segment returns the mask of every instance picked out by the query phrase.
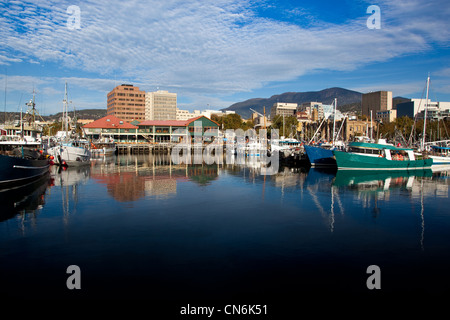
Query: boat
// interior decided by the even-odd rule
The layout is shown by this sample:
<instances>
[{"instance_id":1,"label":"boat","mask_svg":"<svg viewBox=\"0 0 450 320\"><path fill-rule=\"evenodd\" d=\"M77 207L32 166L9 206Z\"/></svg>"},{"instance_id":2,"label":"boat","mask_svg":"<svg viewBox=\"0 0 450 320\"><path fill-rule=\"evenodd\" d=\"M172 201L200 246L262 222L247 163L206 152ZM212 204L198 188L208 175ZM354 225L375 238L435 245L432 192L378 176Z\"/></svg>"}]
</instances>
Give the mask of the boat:
<instances>
[{"instance_id":1,"label":"boat","mask_svg":"<svg viewBox=\"0 0 450 320\"><path fill-rule=\"evenodd\" d=\"M23 147L15 148L9 152L0 154L0 189L15 187L24 185L31 182L49 172L50 163L48 158L42 153L33 148Z\"/></svg>"},{"instance_id":2,"label":"boat","mask_svg":"<svg viewBox=\"0 0 450 320\"><path fill-rule=\"evenodd\" d=\"M333 129L333 135L331 143L323 143L319 145L315 145L311 144L319 130L322 124L326 118L324 118L322 122L319 126L316 132L308 145L304 145L304 149L310 163L311 167L336 167L336 161L333 154L333 150L344 150L345 146L344 142L340 140L336 140L336 137L339 137L340 132L342 128L343 122L339 131L336 135L336 130L335 126L336 122L336 117L337 99L335 99L333 105L334 103Z\"/></svg>"},{"instance_id":3,"label":"boat","mask_svg":"<svg viewBox=\"0 0 450 320\"><path fill-rule=\"evenodd\" d=\"M443 166L450 166L450 147L444 146L432 145L431 148L431 152L428 156L433 159L433 163L432 167L435 168Z\"/></svg>"},{"instance_id":4,"label":"boat","mask_svg":"<svg viewBox=\"0 0 450 320\"><path fill-rule=\"evenodd\" d=\"M65 98L63 101L63 123L66 130L57 132L58 140L53 147L48 148L47 152L49 155L54 157L55 164L62 166L73 166L88 165L90 164L91 154L89 142L86 140L72 138L69 134L68 129L68 123L67 106L68 102L67 93L67 82L65 85Z\"/></svg>"},{"instance_id":5,"label":"boat","mask_svg":"<svg viewBox=\"0 0 450 320\"><path fill-rule=\"evenodd\" d=\"M103 139L93 142L90 143L91 158L108 157L114 155L116 151L116 144L114 140L106 139Z\"/></svg>"},{"instance_id":6,"label":"boat","mask_svg":"<svg viewBox=\"0 0 450 320\"><path fill-rule=\"evenodd\" d=\"M53 157L56 165L63 166L74 166L89 165L91 158L91 153L89 149L89 145L87 141L79 140L58 141L57 145L48 149L48 154Z\"/></svg>"},{"instance_id":7,"label":"boat","mask_svg":"<svg viewBox=\"0 0 450 320\"><path fill-rule=\"evenodd\" d=\"M286 157L290 156L293 152L301 150L302 142L297 140L298 139L290 138L286 138L284 139L274 139L270 141L270 149L271 153L277 152L281 152L282 155Z\"/></svg>"},{"instance_id":8,"label":"boat","mask_svg":"<svg viewBox=\"0 0 450 320\"><path fill-rule=\"evenodd\" d=\"M333 149L329 146L325 146L327 145L322 146L304 145L304 149L307 156L312 167L324 166L331 167L336 167L336 161L333 155Z\"/></svg>"},{"instance_id":9,"label":"boat","mask_svg":"<svg viewBox=\"0 0 450 320\"><path fill-rule=\"evenodd\" d=\"M338 170L407 170L430 169L433 163L433 159L422 155L417 159L413 149L396 147L390 144L384 143L384 141L380 139L379 143L355 142L350 142L348 145L348 151L333 150L333 154L336 160Z\"/></svg>"}]
</instances>

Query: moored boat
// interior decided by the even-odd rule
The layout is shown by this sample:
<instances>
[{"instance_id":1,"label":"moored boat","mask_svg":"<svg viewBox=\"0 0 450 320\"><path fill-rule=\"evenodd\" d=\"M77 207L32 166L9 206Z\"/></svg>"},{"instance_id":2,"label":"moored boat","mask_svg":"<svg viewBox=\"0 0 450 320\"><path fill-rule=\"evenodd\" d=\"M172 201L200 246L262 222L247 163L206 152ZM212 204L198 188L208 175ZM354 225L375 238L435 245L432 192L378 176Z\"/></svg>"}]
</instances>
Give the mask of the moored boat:
<instances>
[{"instance_id":1,"label":"moored boat","mask_svg":"<svg viewBox=\"0 0 450 320\"><path fill-rule=\"evenodd\" d=\"M19 186L31 182L49 172L49 168L50 164L48 159L44 155L33 149L32 149L22 147L14 149L10 154L0 154L0 189Z\"/></svg>"},{"instance_id":2,"label":"moored boat","mask_svg":"<svg viewBox=\"0 0 450 320\"><path fill-rule=\"evenodd\" d=\"M336 165L336 161L333 155L333 149L330 147L320 146L304 145L304 149L307 156L312 167L320 166L335 167Z\"/></svg>"},{"instance_id":3,"label":"moored boat","mask_svg":"<svg viewBox=\"0 0 450 320\"><path fill-rule=\"evenodd\" d=\"M401 148L388 144L357 142L351 142L348 146L348 151L342 151L334 150L333 153L337 164L338 170L405 170L430 169L433 163L433 159L422 156L419 160L416 156L413 149Z\"/></svg>"},{"instance_id":4,"label":"moored boat","mask_svg":"<svg viewBox=\"0 0 450 320\"><path fill-rule=\"evenodd\" d=\"M431 147L432 153L428 156L433 159L433 168L436 168L442 166L450 166L450 147L446 147L442 146L432 145Z\"/></svg>"}]
</instances>

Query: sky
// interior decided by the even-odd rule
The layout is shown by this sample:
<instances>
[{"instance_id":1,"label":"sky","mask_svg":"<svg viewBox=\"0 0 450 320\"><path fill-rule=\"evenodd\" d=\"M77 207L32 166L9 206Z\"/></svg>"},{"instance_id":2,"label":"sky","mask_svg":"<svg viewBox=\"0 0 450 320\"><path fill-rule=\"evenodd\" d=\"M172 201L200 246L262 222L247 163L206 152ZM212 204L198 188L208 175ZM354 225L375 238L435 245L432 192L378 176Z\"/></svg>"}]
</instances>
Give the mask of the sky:
<instances>
[{"instance_id":1,"label":"sky","mask_svg":"<svg viewBox=\"0 0 450 320\"><path fill-rule=\"evenodd\" d=\"M364 93L381 90L393 91L393 96L423 99L427 76L431 78L430 99L434 101L450 101L450 6L446 1L424 1L412 0L382 1L214 0L174 0L156 1L150 0L60 1L46 0L12 1L0 0L0 111L20 111L35 91L37 109L42 116L62 111L66 81L71 109L106 109L106 96L117 84L132 84L145 91L166 90L177 93L179 108L189 110L222 109L234 103L253 98L265 98L286 92L317 91L333 87L340 87Z\"/></svg>"}]
</instances>

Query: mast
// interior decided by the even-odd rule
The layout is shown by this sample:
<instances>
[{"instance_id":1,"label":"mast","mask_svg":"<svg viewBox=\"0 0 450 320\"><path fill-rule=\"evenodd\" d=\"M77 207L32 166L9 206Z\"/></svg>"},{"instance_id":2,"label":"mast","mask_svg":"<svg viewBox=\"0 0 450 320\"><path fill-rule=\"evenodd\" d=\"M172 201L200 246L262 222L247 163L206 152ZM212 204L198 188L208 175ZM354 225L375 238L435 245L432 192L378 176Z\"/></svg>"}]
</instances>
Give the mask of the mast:
<instances>
[{"instance_id":1,"label":"mast","mask_svg":"<svg viewBox=\"0 0 450 320\"><path fill-rule=\"evenodd\" d=\"M5 87L4 104L4 123L6 127L7 118L6 113L6 104L7 98L6 100L7 90L7 70L5 67Z\"/></svg>"},{"instance_id":2,"label":"mast","mask_svg":"<svg viewBox=\"0 0 450 320\"><path fill-rule=\"evenodd\" d=\"M334 101L334 108L333 125L333 130L332 143L332 147L334 147L335 143L335 130L336 114L337 102L337 98L335 98Z\"/></svg>"},{"instance_id":3,"label":"mast","mask_svg":"<svg viewBox=\"0 0 450 320\"><path fill-rule=\"evenodd\" d=\"M422 139L422 144L421 148L423 152L425 149L425 139L426 129L426 125L427 109L428 105L429 87L430 77L429 74L427 78L426 95L426 100L424 116L423 132Z\"/></svg>"},{"instance_id":4,"label":"mast","mask_svg":"<svg viewBox=\"0 0 450 320\"><path fill-rule=\"evenodd\" d=\"M63 119L64 123L65 139L67 139L68 131L68 116L67 99L67 82L65 82L65 96L63 102Z\"/></svg>"}]
</instances>

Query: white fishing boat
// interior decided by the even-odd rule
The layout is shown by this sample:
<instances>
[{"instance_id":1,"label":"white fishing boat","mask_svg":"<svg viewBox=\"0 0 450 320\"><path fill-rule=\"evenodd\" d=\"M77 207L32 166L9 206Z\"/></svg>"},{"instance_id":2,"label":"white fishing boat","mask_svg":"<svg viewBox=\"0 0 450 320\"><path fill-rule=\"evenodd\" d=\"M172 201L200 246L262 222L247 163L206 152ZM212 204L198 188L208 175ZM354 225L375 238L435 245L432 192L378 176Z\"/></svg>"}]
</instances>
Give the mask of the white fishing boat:
<instances>
[{"instance_id":1,"label":"white fishing boat","mask_svg":"<svg viewBox=\"0 0 450 320\"><path fill-rule=\"evenodd\" d=\"M426 143L426 125L427 113L429 101L428 99L430 83L430 76L427 77L426 94L426 100L424 114L424 123L420 151L425 152L429 158L433 159L432 169L436 169L443 166L450 166L450 149L448 145L449 141L442 141L430 142Z\"/></svg>"},{"instance_id":2,"label":"white fishing boat","mask_svg":"<svg viewBox=\"0 0 450 320\"><path fill-rule=\"evenodd\" d=\"M94 158L105 157L109 157L115 154L116 150L116 144L113 139L105 138L101 139L97 140L99 141L92 141L90 144L91 157Z\"/></svg>"},{"instance_id":3,"label":"white fishing boat","mask_svg":"<svg viewBox=\"0 0 450 320\"><path fill-rule=\"evenodd\" d=\"M57 137L57 141L53 147L48 148L47 153L51 156L53 156L55 164L62 166L73 166L88 165L90 164L91 154L89 142L86 140L75 139L71 137L68 132L68 123L67 106L68 102L67 93L67 82L65 88L65 98L63 101L63 123L66 130L58 132Z\"/></svg>"}]
</instances>

